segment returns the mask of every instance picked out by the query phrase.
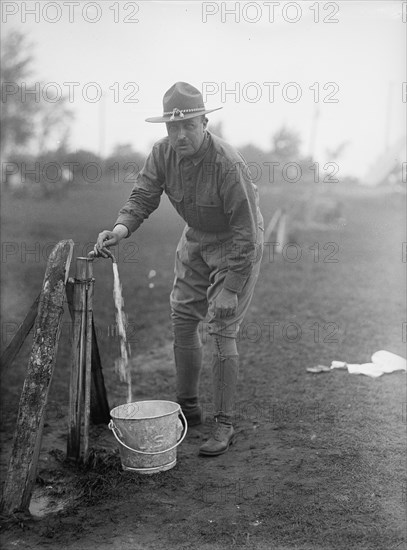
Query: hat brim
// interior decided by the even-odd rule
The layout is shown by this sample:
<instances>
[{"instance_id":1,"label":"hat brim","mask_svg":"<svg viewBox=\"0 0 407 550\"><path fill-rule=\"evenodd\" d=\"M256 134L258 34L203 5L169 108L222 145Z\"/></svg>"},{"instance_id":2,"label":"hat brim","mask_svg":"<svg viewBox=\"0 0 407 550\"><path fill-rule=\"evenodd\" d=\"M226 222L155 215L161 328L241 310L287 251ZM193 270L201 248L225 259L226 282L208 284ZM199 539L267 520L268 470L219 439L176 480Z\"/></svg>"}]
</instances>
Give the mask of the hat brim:
<instances>
[{"instance_id":1,"label":"hat brim","mask_svg":"<svg viewBox=\"0 0 407 550\"><path fill-rule=\"evenodd\" d=\"M154 123L180 122L188 119L197 117L219 110L224 107L219 107L219 108L207 110L203 110L199 112L188 113L184 113L183 117L178 116L171 121L171 114L166 115L157 117L150 117L144 120L147 122Z\"/></svg>"}]
</instances>

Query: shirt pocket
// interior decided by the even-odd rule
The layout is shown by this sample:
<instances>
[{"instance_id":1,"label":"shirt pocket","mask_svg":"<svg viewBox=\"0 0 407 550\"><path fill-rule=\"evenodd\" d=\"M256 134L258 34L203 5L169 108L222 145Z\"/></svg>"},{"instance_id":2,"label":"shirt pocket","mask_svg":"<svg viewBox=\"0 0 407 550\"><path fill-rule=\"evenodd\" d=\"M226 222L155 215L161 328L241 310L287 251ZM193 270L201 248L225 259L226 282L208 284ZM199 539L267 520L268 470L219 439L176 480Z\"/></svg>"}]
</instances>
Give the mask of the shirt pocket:
<instances>
[{"instance_id":1,"label":"shirt pocket","mask_svg":"<svg viewBox=\"0 0 407 550\"><path fill-rule=\"evenodd\" d=\"M223 205L219 197L198 197L196 204L199 223L203 230L209 232L217 232L226 231L228 228L228 223L227 218L223 210Z\"/></svg>"}]
</instances>

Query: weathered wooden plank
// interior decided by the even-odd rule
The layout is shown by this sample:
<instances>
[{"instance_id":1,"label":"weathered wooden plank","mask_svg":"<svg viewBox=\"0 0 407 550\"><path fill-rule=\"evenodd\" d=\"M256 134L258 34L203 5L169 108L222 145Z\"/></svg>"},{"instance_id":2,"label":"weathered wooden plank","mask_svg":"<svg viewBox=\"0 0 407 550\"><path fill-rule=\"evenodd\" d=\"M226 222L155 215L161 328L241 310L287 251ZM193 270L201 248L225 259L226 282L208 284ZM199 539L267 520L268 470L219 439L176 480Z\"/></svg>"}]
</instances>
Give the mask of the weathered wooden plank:
<instances>
[{"instance_id":1,"label":"weathered wooden plank","mask_svg":"<svg viewBox=\"0 0 407 550\"><path fill-rule=\"evenodd\" d=\"M18 510L27 511L35 479L41 443L43 422L48 393L56 360L65 292L65 287L72 255L74 244L72 240L65 240L58 243L50 254L43 283L36 322L34 328L34 338L26 376L20 400L19 409L11 456L4 486L4 491L1 506L3 513L10 514Z\"/></svg>"}]
</instances>

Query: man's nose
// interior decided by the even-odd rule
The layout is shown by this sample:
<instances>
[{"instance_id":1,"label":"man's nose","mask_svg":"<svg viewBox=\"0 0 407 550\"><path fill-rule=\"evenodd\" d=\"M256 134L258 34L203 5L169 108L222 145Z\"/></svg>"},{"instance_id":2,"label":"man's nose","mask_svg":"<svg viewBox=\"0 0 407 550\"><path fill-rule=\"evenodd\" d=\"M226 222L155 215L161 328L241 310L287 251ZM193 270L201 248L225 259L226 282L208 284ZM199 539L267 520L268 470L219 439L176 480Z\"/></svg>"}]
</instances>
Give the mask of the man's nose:
<instances>
[{"instance_id":1,"label":"man's nose","mask_svg":"<svg viewBox=\"0 0 407 550\"><path fill-rule=\"evenodd\" d=\"M181 123L178 129L178 140L182 140L185 136L185 130Z\"/></svg>"}]
</instances>

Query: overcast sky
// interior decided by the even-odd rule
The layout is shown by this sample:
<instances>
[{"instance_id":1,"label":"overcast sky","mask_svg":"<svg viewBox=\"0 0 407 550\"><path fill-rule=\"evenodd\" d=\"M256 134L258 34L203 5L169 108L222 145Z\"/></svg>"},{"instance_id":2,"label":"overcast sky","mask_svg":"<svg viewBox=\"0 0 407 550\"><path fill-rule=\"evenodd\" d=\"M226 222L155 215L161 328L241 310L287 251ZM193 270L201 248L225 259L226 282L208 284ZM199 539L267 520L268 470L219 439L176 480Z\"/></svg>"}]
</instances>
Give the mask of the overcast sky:
<instances>
[{"instance_id":1,"label":"overcast sky","mask_svg":"<svg viewBox=\"0 0 407 550\"><path fill-rule=\"evenodd\" d=\"M130 143L145 153L154 141L165 135L165 125L144 123L146 117L161 114L163 93L177 80L187 81L204 91L207 107L224 107L210 116L210 122L223 122L225 139L237 147L249 143L268 149L272 134L284 124L301 133L303 154L312 150L312 128L316 128L314 158L321 163L331 160L329 152L345 141L349 144L339 162L342 174L351 173L362 176L384 149L387 135L390 144L405 134L405 105L402 101L402 82L406 80L406 27L402 15L403 3L399 1L275 2L273 15L271 2L114 2L105 0L97 2L59 2L59 13L54 2L2 2L3 34L12 28L22 30L35 45L36 78L44 83L55 82L67 96L68 88L63 82L76 82L71 107L76 115L69 146L109 153L116 143ZM84 92L92 100L99 88L104 90L106 99L93 102L82 98ZM37 15L23 13L36 7ZM104 139L100 137L104 117L105 123ZM317 126L312 126L318 113Z\"/></svg>"}]
</instances>

